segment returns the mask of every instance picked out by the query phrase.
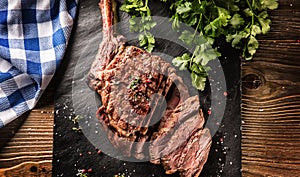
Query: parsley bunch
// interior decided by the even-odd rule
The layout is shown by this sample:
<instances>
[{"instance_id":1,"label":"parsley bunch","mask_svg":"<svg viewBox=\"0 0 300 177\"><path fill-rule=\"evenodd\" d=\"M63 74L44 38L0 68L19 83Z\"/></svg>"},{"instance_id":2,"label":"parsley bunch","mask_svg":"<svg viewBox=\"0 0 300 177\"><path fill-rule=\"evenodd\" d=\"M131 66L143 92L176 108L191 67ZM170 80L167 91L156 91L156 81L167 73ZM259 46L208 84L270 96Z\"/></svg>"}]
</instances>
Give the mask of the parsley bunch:
<instances>
[{"instance_id":1,"label":"parsley bunch","mask_svg":"<svg viewBox=\"0 0 300 177\"><path fill-rule=\"evenodd\" d=\"M172 17L172 26L174 30L179 30L181 22L194 28L196 32L183 31L180 36L180 40L191 46L195 46L192 55L186 53L173 59L173 64L181 70L189 70L191 74L193 86L200 90L204 90L207 75L206 71L210 68L206 66L209 61L214 59L221 55L216 48L211 47L215 39L225 35L227 42L231 43L232 47L239 49L243 58L247 60L251 60L259 46L257 35L262 34L266 34L270 29L271 20L269 18L268 11L276 9L279 6L277 0L160 0L169 4ZM142 0L125 0L121 9L133 15L130 23L132 31L144 31L144 33L140 38L140 44L148 49L153 49L155 41L149 30L156 25L152 22L151 15L148 5L148 0L144 4ZM133 20L138 14L142 19L139 24Z\"/></svg>"},{"instance_id":2,"label":"parsley bunch","mask_svg":"<svg viewBox=\"0 0 300 177\"><path fill-rule=\"evenodd\" d=\"M142 47L149 52L153 50L155 43L155 39L153 35L149 32L156 24L156 22L152 21L151 12L148 6L148 0L145 0L145 4L142 0L125 0L123 5L119 8L122 10L132 15L131 19L129 20L130 26L130 30L133 32L140 32L139 39L140 46ZM140 18L135 18L137 17L142 17Z\"/></svg>"}]
</instances>

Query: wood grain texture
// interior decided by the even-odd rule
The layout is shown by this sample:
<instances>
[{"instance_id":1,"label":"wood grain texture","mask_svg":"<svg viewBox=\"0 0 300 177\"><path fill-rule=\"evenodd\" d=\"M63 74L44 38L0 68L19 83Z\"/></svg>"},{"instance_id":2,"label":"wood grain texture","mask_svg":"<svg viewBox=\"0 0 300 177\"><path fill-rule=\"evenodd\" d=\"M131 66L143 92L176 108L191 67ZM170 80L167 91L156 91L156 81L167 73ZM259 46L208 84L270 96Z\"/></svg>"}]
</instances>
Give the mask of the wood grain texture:
<instances>
[{"instance_id":1,"label":"wood grain texture","mask_svg":"<svg viewBox=\"0 0 300 177\"><path fill-rule=\"evenodd\" d=\"M300 77L300 43L296 40L300 39L300 1L280 0L280 8L271 13L272 22L271 31L268 35L260 39L260 48L252 61L242 62L242 156L242 164L243 176L257 177L258 176L273 176L292 177L300 175Z\"/></svg>"},{"instance_id":2,"label":"wood grain texture","mask_svg":"<svg viewBox=\"0 0 300 177\"><path fill-rule=\"evenodd\" d=\"M36 108L20 117L2 129L0 129L0 177L11 177L28 176L32 177L37 176L52 176L52 161L53 139L54 108L53 103L53 95L54 91L51 85L50 86L45 93L39 102Z\"/></svg>"}]
</instances>

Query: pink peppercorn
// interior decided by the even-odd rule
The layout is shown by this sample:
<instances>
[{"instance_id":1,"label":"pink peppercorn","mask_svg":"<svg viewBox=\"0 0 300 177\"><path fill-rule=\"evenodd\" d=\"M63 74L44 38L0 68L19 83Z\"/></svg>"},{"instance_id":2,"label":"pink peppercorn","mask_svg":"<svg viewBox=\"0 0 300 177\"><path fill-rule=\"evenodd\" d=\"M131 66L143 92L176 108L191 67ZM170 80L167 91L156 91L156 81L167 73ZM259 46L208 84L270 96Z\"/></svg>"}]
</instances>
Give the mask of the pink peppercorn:
<instances>
[{"instance_id":1,"label":"pink peppercorn","mask_svg":"<svg viewBox=\"0 0 300 177\"><path fill-rule=\"evenodd\" d=\"M207 111L208 115L211 115L212 111L211 113L211 110L209 110Z\"/></svg>"},{"instance_id":2,"label":"pink peppercorn","mask_svg":"<svg viewBox=\"0 0 300 177\"><path fill-rule=\"evenodd\" d=\"M228 96L228 92L224 91L226 92L223 93L225 97Z\"/></svg>"}]
</instances>

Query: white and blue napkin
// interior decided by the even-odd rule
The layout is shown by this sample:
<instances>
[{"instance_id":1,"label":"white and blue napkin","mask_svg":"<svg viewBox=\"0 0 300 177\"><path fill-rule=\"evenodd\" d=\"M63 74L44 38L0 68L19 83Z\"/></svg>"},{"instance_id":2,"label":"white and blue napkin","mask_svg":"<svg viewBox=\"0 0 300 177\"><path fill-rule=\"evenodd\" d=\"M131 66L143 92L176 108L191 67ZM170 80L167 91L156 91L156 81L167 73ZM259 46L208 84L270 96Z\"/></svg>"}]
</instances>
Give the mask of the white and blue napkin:
<instances>
[{"instance_id":1,"label":"white and blue napkin","mask_svg":"<svg viewBox=\"0 0 300 177\"><path fill-rule=\"evenodd\" d=\"M2 127L34 107L58 68L64 55L75 17L78 4L78 0L1 0L0 3L0 127Z\"/></svg>"}]
</instances>

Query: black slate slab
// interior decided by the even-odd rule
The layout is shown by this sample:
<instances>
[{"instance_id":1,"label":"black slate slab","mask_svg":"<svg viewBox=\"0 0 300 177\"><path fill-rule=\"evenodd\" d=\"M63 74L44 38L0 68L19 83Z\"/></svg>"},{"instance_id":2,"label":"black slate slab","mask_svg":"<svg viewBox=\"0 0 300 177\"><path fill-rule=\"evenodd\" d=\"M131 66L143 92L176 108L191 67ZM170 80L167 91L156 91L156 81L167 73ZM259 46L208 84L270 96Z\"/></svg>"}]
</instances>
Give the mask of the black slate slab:
<instances>
[{"instance_id":1,"label":"black slate slab","mask_svg":"<svg viewBox=\"0 0 300 177\"><path fill-rule=\"evenodd\" d=\"M72 87L78 78L76 78L78 68L78 64L85 60L89 62L93 60L94 53L97 51L97 47L88 48L94 40L100 38L101 26L101 19L100 12L97 5L98 0L85 0L80 3L79 8L78 17L74 27L65 57L59 71L56 75L55 80L57 87L55 102L55 112L53 170L52 172L53 176L76 176L79 169L93 169L89 176L102 177L111 177L117 174L124 174L125 176L140 177L157 176L155 177L168 176L178 176L178 174L169 175L165 175L162 166L150 164L149 162L127 162L116 159L102 153L98 154L98 149L91 144L84 134L72 130L72 128L77 126L71 121L76 115L73 104ZM240 110L240 60L237 52L230 47L222 38L216 44L224 56L220 60L225 75L228 93L225 112L222 121L218 130L214 136L209 158L200 176L206 177L213 176L221 176L230 177L241 176L240 170L241 166L241 144L240 123L241 119ZM157 47L154 52L158 52L175 55L184 52L181 48L167 41L157 39ZM201 106L207 119L209 117L208 111L211 106L212 95L209 87L204 91L198 93L201 101ZM166 6L158 1L151 1L150 6L154 15L163 16L167 16ZM125 13L119 12L120 20L125 20L129 18ZM96 46L100 43L99 39Z\"/></svg>"}]
</instances>

